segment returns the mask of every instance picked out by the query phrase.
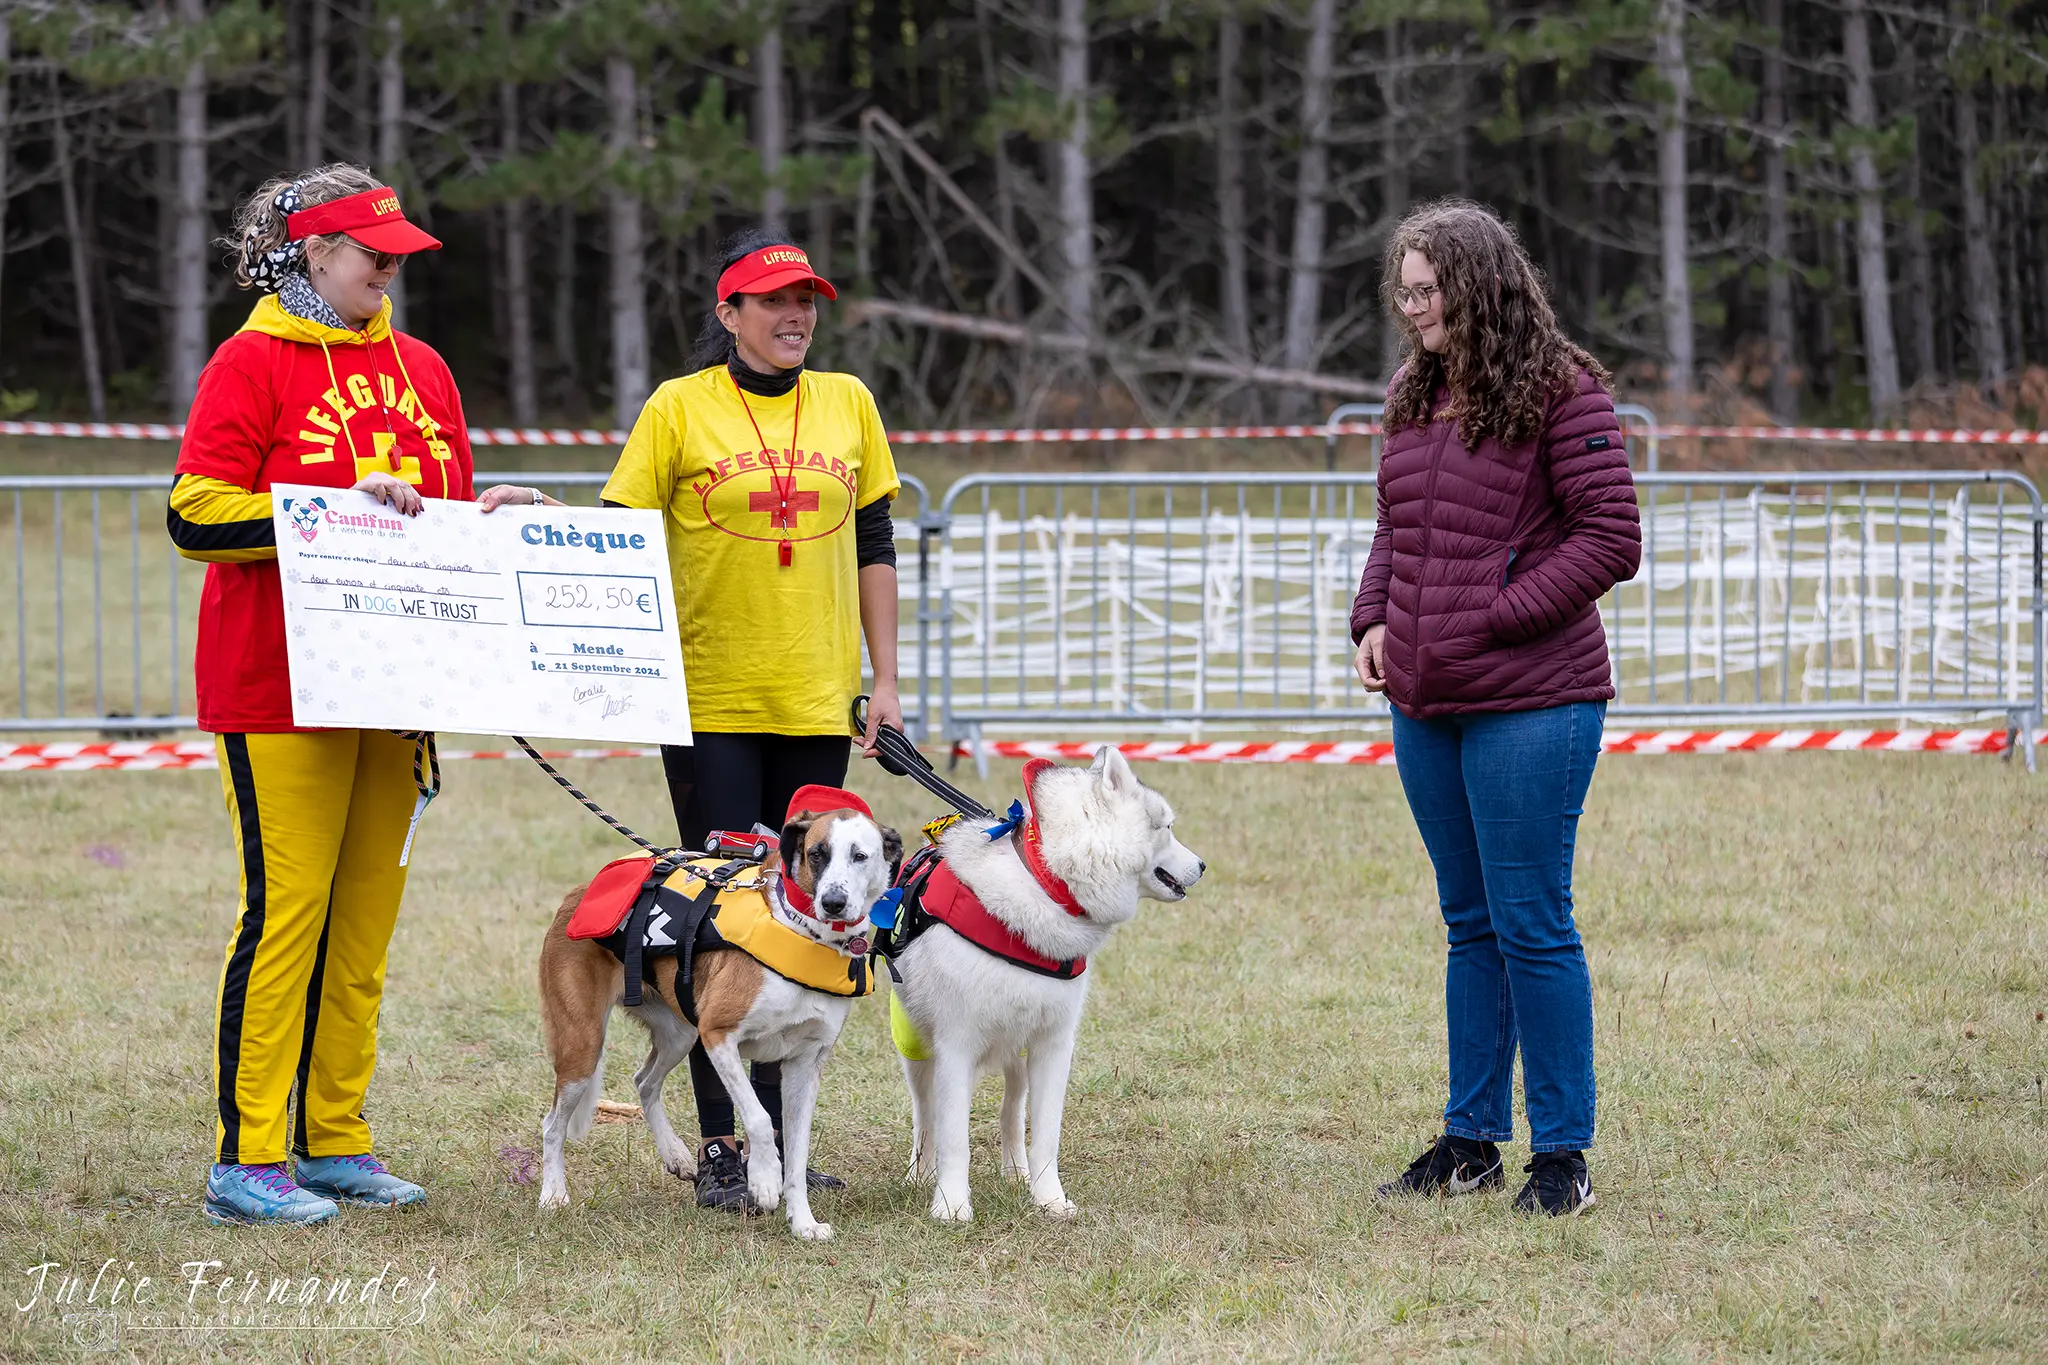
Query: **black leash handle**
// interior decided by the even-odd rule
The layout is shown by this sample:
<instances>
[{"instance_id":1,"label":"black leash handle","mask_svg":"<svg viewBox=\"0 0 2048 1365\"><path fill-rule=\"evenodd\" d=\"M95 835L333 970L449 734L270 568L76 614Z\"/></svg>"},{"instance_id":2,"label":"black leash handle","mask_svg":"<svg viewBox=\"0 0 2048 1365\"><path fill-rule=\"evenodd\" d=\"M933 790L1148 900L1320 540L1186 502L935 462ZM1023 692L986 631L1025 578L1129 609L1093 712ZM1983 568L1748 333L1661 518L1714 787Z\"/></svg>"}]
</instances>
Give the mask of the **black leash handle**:
<instances>
[{"instance_id":1,"label":"black leash handle","mask_svg":"<svg viewBox=\"0 0 2048 1365\"><path fill-rule=\"evenodd\" d=\"M942 778L902 730L884 722L876 728L876 746L880 765L893 775L906 776L964 816L981 819L996 819L995 813ZM863 694L854 699L851 708L852 719L858 733L865 736L868 726L869 695Z\"/></svg>"},{"instance_id":2,"label":"black leash handle","mask_svg":"<svg viewBox=\"0 0 2048 1365\"><path fill-rule=\"evenodd\" d=\"M555 768L523 737L513 736L516 743L543 771L587 809L615 831L644 850L659 855L667 850L644 838L602 808Z\"/></svg>"}]
</instances>

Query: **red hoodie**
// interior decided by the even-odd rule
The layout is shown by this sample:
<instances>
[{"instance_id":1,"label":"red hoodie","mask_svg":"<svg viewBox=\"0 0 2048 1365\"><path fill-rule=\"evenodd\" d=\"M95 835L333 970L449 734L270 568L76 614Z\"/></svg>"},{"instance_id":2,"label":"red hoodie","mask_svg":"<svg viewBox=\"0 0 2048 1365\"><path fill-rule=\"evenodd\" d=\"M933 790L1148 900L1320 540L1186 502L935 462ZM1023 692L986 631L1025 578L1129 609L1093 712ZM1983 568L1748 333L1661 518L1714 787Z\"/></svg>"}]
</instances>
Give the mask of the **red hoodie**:
<instances>
[{"instance_id":1,"label":"red hoodie","mask_svg":"<svg viewBox=\"0 0 2048 1365\"><path fill-rule=\"evenodd\" d=\"M472 459L458 391L446 364L435 350L389 326L389 304L358 333L289 315L272 295L264 297L239 332L222 344L202 373L179 453L167 517L169 532L181 555L210 563L199 613L195 666L200 727L218 733L294 731L270 492L273 483L349 488L372 471L392 473L434 498L472 499Z\"/></svg>"}]
</instances>

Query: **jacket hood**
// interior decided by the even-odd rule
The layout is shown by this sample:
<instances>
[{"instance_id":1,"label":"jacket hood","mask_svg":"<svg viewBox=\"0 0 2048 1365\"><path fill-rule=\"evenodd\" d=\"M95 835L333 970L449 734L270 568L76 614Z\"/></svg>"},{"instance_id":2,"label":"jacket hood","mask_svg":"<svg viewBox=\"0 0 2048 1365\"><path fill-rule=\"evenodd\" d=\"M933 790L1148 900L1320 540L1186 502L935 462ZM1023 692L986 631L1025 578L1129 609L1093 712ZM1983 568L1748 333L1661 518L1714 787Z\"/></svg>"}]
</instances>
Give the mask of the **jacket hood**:
<instances>
[{"instance_id":1,"label":"jacket hood","mask_svg":"<svg viewBox=\"0 0 2048 1365\"><path fill-rule=\"evenodd\" d=\"M268 294L259 300L239 331L255 331L284 340L309 344L346 345L362 345L378 341L388 341L394 333L390 323L391 303L387 297L378 314L369 320L361 331L333 327L292 314L284 309L276 295Z\"/></svg>"}]
</instances>

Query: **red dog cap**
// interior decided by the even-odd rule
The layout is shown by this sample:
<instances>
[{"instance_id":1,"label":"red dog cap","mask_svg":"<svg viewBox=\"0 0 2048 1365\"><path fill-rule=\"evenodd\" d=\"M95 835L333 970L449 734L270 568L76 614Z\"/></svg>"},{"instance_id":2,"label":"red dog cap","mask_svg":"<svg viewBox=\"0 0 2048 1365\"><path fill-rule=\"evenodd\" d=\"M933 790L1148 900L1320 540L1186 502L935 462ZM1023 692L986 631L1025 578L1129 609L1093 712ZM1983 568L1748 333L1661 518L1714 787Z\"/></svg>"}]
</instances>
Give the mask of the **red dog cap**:
<instances>
[{"instance_id":1,"label":"red dog cap","mask_svg":"<svg viewBox=\"0 0 2048 1365\"><path fill-rule=\"evenodd\" d=\"M763 294L798 283L808 282L827 299L836 299L836 291L832 285L813 271L807 255L802 249L788 245L776 245L759 249L741 258L721 274L716 287L716 297L722 300L736 294Z\"/></svg>"},{"instance_id":2,"label":"red dog cap","mask_svg":"<svg viewBox=\"0 0 2048 1365\"><path fill-rule=\"evenodd\" d=\"M406 220L396 191L387 187L355 194L301 210L287 217L289 239L296 241L326 233L343 232L372 251L405 254L441 248L442 242Z\"/></svg>"},{"instance_id":3,"label":"red dog cap","mask_svg":"<svg viewBox=\"0 0 2048 1365\"><path fill-rule=\"evenodd\" d=\"M845 789L817 784L801 787L792 797L785 819L793 820L806 811L816 814L842 809L853 809L873 820L873 812L862 798Z\"/></svg>"}]
</instances>

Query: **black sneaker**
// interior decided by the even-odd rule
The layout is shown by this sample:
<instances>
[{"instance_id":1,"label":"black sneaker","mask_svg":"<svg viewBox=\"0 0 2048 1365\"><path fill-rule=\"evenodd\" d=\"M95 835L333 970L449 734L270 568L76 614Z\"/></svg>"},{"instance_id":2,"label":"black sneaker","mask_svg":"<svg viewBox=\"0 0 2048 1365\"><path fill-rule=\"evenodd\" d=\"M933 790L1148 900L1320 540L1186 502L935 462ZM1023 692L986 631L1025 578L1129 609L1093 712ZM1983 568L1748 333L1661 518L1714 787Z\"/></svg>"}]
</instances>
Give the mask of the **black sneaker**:
<instances>
[{"instance_id":1,"label":"black sneaker","mask_svg":"<svg viewBox=\"0 0 2048 1365\"><path fill-rule=\"evenodd\" d=\"M1504 1169L1497 1144L1441 1134L1430 1148L1420 1155L1399 1178L1379 1187L1378 1193L1382 1198L1401 1195L1450 1196L1504 1188Z\"/></svg>"},{"instance_id":2,"label":"black sneaker","mask_svg":"<svg viewBox=\"0 0 2048 1365\"><path fill-rule=\"evenodd\" d=\"M697 1203L699 1207L726 1209L750 1214L758 1211L748 1192L746 1173L741 1155L735 1144L723 1139L714 1139L706 1144L700 1153L695 1181Z\"/></svg>"},{"instance_id":3,"label":"black sneaker","mask_svg":"<svg viewBox=\"0 0 2048 1365\"><path fill-rule=\"evenodd\" d=\"M1533 1214L1540 1212L1553 1216L1576 1216L1595 1203L1586 1162L1581 1151L1561 1151L1535 1155L1524 1169L1531 1177L1515 1198L1515 1211Z\"/></svg>"}]
</instances>

